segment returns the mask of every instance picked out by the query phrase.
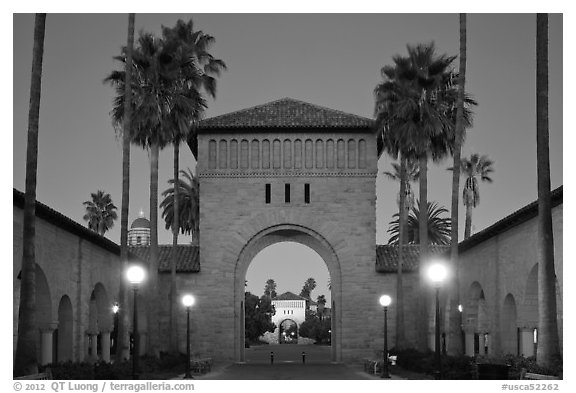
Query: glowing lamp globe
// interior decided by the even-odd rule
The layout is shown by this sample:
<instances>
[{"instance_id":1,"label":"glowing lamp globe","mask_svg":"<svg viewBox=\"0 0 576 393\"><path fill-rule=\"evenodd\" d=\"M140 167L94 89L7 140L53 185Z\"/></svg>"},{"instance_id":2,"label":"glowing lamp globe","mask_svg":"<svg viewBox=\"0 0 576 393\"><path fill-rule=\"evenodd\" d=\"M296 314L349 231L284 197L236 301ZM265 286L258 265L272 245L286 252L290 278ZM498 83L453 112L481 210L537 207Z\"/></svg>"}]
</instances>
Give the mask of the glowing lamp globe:
<instances>
[{"instance_id":1,"label":"glowing lamp globe","mask_svg":"<svg viewBox=\"0 0 576 393\"><path fill-rule=\"evenodd\" d=\"M436 285L440 285L446 278L448 274L448 273L447 269L445 265L441 263L434 263L429 266L428 271L428 276L431 281Z\"/></svg>"},{"instance_id":2,"label":"glowing lamp globe","mask_svg":"<svg viewBox=\"0 0 576 393\"><path fill-rule=\"evenodd\" d=\"M112 310L114 314L117 314L119 310L119 306L116 302L112 307Z\"/></svg>"},{"instance_id":3,"label":"glowing lamp globe","mask_svg":"<svg viewBox=\"0 0 576 393\"><path fill-rule=\"evenodd\" d=\"M387 295L382 295L379 300L380 304L384 307L388 307L391 303L391 297Z\"/></svg>"},{"instance_id":4,"label":"glowing lamp globe","mask_svg":"<svg viewBox=\"0 0 576 393\"><path fill-rule=\"evenodd\" d=\"M184 306L188 308L193 306L195 302L195 297L189 294L187 294L182 297L182 302Z\"/></svg>"},{"instance_id":5,"label":"glowing lamp globe","mask_svg":"<svg viewBox=\"0 0 576 393\"><path fill-rule=\"evenodd\" d=\"M145 277L145 273L144 269L140 266L136 265L132 265L134 266L129 267L127 271L126 276L129 282L134 285L138 285L138 284L142 283Z\"/></svg>"}]
</instances>

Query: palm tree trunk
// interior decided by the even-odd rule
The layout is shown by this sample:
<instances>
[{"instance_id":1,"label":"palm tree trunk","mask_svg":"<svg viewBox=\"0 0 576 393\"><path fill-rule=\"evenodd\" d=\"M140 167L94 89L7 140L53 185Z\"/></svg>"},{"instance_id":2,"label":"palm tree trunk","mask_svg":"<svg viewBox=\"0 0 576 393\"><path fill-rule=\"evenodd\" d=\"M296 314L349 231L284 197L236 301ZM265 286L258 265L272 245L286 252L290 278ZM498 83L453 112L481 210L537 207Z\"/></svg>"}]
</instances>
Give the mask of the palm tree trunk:
<instances>
[{"instance_id":1,"label":"palm tree trunk","mask_svg":"<svg viewBox=\"0 0 576 393\"><path fill-rule=\"evenodd\" d=\"M423 350L428 348L428 299L429 299L425 274L423 268L426 266L428 257L428 231L427 186L427 163L428 159L426 153L419 158L419 188L420 206L419 229L420 259L420 268L421 296L419 296L420 302L420 315L423 319L419 326L418 346Z\"/></svg>"},{"instance_id":2,"label":"palm tree trunk","mask_svg":"<svg viewBox=\"0 0 576 393\"><path fill-rule=\"evenodd\" d=\"M407 179L406 166L406 159L401 155L400 159L401 163L400 176L400 187L399 210L399 226L398 257L397 278L396 289L397 293L396 324L396 348L401 349L405 347L404 305L402 268L403 264L403 246L405 237L404 235L406 224L406 211L405 207L406 203L406 183Z\"/></svg>"},{"instance_id":3,"label":"palm tree trunk","mask_svg":"<svg viewBox=\"0 0 576 393\"><path fill-rule=\"evenodd\" d=\"M30 101L28 123L28 135L26 169L25 200L23 223L23 253L21 271L20 302L19 306L18 331L15 360L13 374L17 376L37 373L37 346L38 328L36 316L35 245L35 214L38 146L39 112L41 92L41 83L46 14L35 14L34 39L30 93Z\"/></svg>"},{"instance_id":4,"label":"palm tree trunk","mask_svg":"<svg viewBox=\"0 0 576 393\"><path fill-rule=\"evenodd\" d=\"M148 354L159 357L159 347L158 288L158 258L159 254L158 245L158 171L159 145L157 141L153 141L151 148L151 162L150 185L150 220L151 230L150 241L149 278L148 295L149 299L148 306Z\"/></svg>"},{"instance_id":5,"label":"palm tree trunk","mask_svg":"<svg viewBox=\"0 0 576 393\"><path fill-rule=\"evenodd\" d=\"M127 57L125 72L125 90L124 111L122 143L122 188L120 250L121 272L126 271L128 263L128 227L129 205L130 175L130 135L132 110L131 105L132 94L131 90L132 58L134 35L135 14L129 13L128 28ZM129 319L127 303L128 295L125 280L121 278L119 287L118 302L120 306L118 310L118 326L116 340L116 361L120 362L129 357L128 336L128 329Z\"/></svg>"},{"instance_id":6,"label":"palm tree trunk","mask_svg":"<svg viewBox=\"0 0 576 393\"><path fill-rule=\"evenodd\" d=\"M471 204L467 204L466 207L465 229L464 239L468 239L471 235L472 217L472 212L473 208Z\"/></svg>"},{"instance_id":7,"label":"palm tree trunk","mask_svg":"<svg viewBox=\"0 0 576 393\"><path fill-rule=\"evenodd\" d=\"M459 224L459 196L461 160L461 146L464 133L463 120L466 64L466 14L460 13L460 53L459 76L456 123L455 128L455 142L453 160L452 196L451 205L451 262L455 279L450 287L449 322L450 323L449 330L448 351L453 354L459 354L463 353L462 349L461 330L462 321L458 306L460 304L459 281L458 246Z\"/></svg>"},{"instance_id":8,"label":"palm tree trunk","mask_svg":"<svg viewBox=\"0 0 576 393\"><path fill-rule=\"evenodd\" d=\"M550 189L549 144L548 115L548 14L537 14L537 153L538 203L538 308L539 315L538 330L537 364L548 367L560 352L557 319L556 290L556 279L554 261L554 252Z\"/></svg>"},{"instance_id":9,"label":"palm tree trunk","mask_svg":"<svg viewBox=\"0 0 576 393\"><path fill-rule=\"evenodd\" d=\"M174 189L173 220L172 224L173 234L173 243L171 259L171 277L170 294L169 317L169 350L173 353L178 353L177 328L176 310L177 306L176 289L176 274L177 252L179 225L179 141L174 141Z\"/></svg>"}]
</instances>

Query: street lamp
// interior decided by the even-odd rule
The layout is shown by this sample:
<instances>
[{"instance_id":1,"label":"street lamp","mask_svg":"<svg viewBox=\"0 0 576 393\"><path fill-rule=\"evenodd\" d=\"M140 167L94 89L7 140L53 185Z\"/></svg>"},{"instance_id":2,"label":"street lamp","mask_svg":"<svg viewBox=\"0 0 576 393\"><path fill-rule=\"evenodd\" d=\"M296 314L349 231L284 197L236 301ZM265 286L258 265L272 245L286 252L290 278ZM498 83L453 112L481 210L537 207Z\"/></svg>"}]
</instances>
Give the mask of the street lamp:
<instances>
[{"instance_id":1,"label":"street lamp","mask_svg":"<svg viewBox=\"0 0 576 393\"><path fill-rule=\"evenodd\" d=\"M111 340L112 338L111 348L111 352L115 355L117 351L118 321L119 303L115 302L112 307L113 317L113 330Z\"/></svg>"},{"instance_id":2,"label":"street lamp","mask_svg":"<svg viewBox=\"0 0 576 393\"><path fill-rule=\"evenodd\" d=\"M192 306L193 306L195 302L195 298L191 294L187 294L182 297L182 302L186 309L187 313L187 331L186 335L187 339L186 341L187 353L186 372L184 378L187 379L193 379L193 376L191 374L191 361L190 356L191 358L190 349L190 310Z\"/></svg>"},{"instance_id":3,"label":"street lamp","mask_svg":"<svg viewBox=\"0 0 576 393\"><path fill-rule=\"evenodd\" d=\"M381 378L390 378L388 363L388 355L387 328L387 311L388 307L391 303L391 297L387 295L382 295L379 300L384 309L384 347L383 358L384 360L381 374Z\"/></svg>"},{"instance_id":4,"label":"street lamp","mask_svg":"<svg viewBox=\"0 0 576 393\"><path fill-rule=\"evenodd\" d=\"M143 281L145 277L145 271L140 265L132 265L127 270L126 275L128 282L132 285L133 293L133 330L134 342L132 358L132 376L134 380L138 379L138 368L139 346L138 318L137 311L137 293L138 287Z\"/></svg>"},{"instance_id":5,"label":"street lamp","mask_svg":"<svg viewBox=\"0 0 576 393\"><path fill-rule=\"evenodd\" d=\"M435 288L435 338L435 353L437 370L435 372L435 379L442 379L442 369L440 351L440 320L439 291L441 286L448 274L445 264L438 262L431 263L428 268L428 276Z\"/></svg>"}]
</instances>

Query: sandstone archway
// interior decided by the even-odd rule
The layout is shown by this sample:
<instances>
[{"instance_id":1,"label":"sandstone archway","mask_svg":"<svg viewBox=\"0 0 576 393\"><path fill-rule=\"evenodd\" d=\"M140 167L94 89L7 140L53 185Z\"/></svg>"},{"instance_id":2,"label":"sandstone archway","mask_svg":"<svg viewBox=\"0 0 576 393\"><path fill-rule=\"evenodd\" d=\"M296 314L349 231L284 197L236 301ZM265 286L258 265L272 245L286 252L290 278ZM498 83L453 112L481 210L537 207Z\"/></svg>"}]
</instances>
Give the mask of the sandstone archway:
<instances>
[{"instance_id":1,"label":"sandstone archway","mask_svg":"<svg viewBox=\"0 0 576 393\"><path fill-rule=\"evenodd\" d=\"M331 278L331 293L333 313L331 323L332 339L331 360L336 361L341 361L341 322L339 309L341 302L341 285L342 281L340 263L332 246L318 233L304 226L289 224L282 224L269 227L259 232L248 241L241 251L236 263L234 282L235 286L234 302L235 306L234 318L235 322L235 359L240 362L245 361L244 346L244 288L247 270L254 257L263 249L275 243L290 241L306 245L319 254L326 264Z\"/></svg>"}]
</instances>

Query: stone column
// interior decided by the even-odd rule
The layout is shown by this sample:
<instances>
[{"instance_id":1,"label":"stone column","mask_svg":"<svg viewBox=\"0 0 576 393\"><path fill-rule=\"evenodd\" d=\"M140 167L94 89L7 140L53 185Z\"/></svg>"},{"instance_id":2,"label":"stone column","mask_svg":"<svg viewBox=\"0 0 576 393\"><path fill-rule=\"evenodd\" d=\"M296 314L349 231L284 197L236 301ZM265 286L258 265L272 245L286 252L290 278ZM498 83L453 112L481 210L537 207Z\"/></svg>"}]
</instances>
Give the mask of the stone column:
<instances>
[{"instance_id":1,"label":"stone column","mask_svg":"<svg viewBox=\"0 0 576 393\"><path fill-rule=\"evenodd\" d=\"M488 344L488 343L486 340L486 334L484 333L480 333L479 336L479 355L485 355L486 353L486 349L485 349Z\"/></svg>"},{"instance_id":2,"label":"stone column","mask_svg":"<svg viewBox=\"0 0 576 393\"><path fill-rule=\"evenodd\" d=\"M53 359L53 333L58 325L57 321L52 323L48 323L40 327L41 336L40 353L40 364L44 365L52 363Z\"/></svg>"},{"instance_id":3,"label":"stone column","mask_svg":"<svg viewBox=\"0 0 576 393\"><path fill-rule=\"evenodd\" d=\"M110 362L110 352L111 346L110 335L110 331L102 331L101 334L101 340L102 360L105 362Z\"/></svg>"},{"instance_id":4,"label":"stone column","mask_svg":"<svg viewBox=\"0 0 576 393\"><path fill-rule=\"evenodd\" d=\"M520 329L520 354L526 357L535 356L534 349L534 328L530 327L524 327Z\"/></svg>"},{"instance_id":5,"label":"stone column","mask_svg":"<svg viewBox=\"0 0 576 393\"><path fill-rule=\"evenodd\" d=\"M97 337L98 333L99 332L90 330L86 332L87 337L85 349L86 351L86 357L85 355L86 360L90 362L94 362L98 360L97 349Z\"/></svg>"},{"instance_id":6,"label":"stone column","mask_svg":"<svg viewBox=\"0 0 576 393\"><path fill-rule=\"evenodd\" d=\"M474 329L472 328L465 328L465 355L468 356L472 357L475 355L474 352Z\"/></svg>"}]
</instances>

